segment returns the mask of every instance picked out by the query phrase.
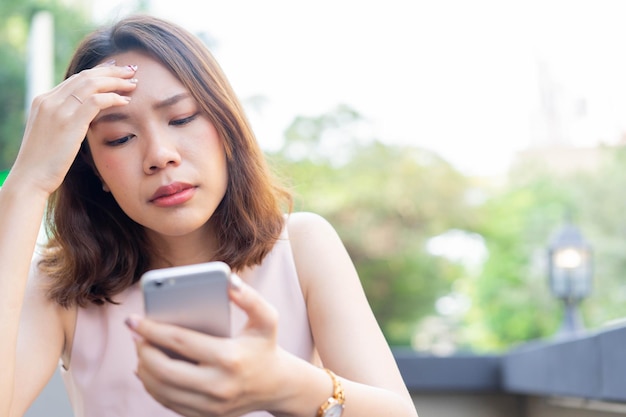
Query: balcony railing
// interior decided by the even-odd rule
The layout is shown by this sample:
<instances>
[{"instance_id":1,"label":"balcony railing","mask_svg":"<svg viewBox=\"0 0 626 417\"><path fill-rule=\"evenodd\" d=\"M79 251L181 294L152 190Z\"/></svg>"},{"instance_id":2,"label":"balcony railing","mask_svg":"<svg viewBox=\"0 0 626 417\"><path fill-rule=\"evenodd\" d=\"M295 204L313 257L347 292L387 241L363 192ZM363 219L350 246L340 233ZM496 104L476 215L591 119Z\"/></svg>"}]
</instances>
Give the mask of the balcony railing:
<instances>
[{"instance_id":1,"label":"balcony railing","mask_svg":"<svg viewBox=\"0 0 626 417\"><path fill-rule=\"evenodd\" d=\"M520 346L502 355L460 355L445 357L425 356L409 350L394 350L397 362L407 385L413 396L420 417L607 417L626 416L626 326L617 326L569 339L537 341ZM26 417L52 417L71 416L71 410L59 375L55 375L40 397L27 413Z\"/></svg>"}]
</instances>

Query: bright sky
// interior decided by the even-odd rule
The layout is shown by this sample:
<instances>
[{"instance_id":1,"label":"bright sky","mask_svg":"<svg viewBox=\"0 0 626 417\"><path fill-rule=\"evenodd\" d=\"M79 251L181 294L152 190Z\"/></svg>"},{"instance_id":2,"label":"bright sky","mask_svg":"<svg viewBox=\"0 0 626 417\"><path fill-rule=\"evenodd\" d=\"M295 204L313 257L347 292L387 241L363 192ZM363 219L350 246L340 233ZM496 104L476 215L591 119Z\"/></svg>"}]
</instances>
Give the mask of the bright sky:
<instances>
[{"instance_id":1,"label":"bright sky","mask_svg":"<svg viewBox=\"0 0 626 417\"><path fill-rule=\"evenodd\" d=\"M566 125L562 126L569 141L581 145L615 141L626 128L626 25L623 20L626 3L620 0L470 0L262 0L151 0L152 13L172 20L195 32L205 32L217 41L213 51L241 99L262 95L266 100L260 110L249 107L249 115L261 144L268 149L279 143L283 131L296 115L318 116L343 102L358 111L371 123L369 135L385 142L413 144L434 150L468 174L494 174L505 170L514 152L546 138L538 116L541 99L537 74L541 67L550 72ZM129 1L96 0L95 14L108 20L127 13Z\"/></svg>"}]
</instances>

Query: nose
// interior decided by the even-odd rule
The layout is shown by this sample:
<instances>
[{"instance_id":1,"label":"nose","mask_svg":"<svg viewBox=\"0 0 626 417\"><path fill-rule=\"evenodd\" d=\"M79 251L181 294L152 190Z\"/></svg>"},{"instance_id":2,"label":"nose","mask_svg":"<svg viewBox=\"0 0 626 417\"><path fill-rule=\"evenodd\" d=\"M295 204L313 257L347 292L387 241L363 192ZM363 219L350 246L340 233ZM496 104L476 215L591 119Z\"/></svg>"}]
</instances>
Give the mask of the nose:
<instances>
[{"instance_id":1,"label":"nose","mask_svg":"<svg viewBox=\"0 0 626 417\"><path fill-rule=\"evenodd\" d=\"M176 140L163 131L151 131L144 141L146 145L144 159L144 172L149 175L157 172L169 166L178 166L181 161L181 156L177 147Z\"/></svg>"}]
</instances>

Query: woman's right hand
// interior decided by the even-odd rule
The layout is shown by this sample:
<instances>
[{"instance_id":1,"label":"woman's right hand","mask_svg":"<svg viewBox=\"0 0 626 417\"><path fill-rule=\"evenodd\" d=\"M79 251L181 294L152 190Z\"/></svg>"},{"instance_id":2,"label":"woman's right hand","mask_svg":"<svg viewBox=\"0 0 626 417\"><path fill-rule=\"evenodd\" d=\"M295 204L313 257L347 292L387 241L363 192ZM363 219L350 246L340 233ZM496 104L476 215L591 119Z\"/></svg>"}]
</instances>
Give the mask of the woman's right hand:
<instances>
[{"instance_id":1,"label":"woman's right hand","mask_svg":"<svg viewBox=\"0 0 626 417\"><path fill-rule=\"evenodd\" d=\"M134 90L137 80L133 78L136 70L133 66L118 67L113 60L71 76L50 91L37 97L33 101L19 152L7 182L19 177L20 187L26 186L31 190L42 190L47 196L58 188L62 182L78 152L85 137L90 124L100 111L111 107L127 105L131 97L125 96Z\"/></svg>"}]
</instances>

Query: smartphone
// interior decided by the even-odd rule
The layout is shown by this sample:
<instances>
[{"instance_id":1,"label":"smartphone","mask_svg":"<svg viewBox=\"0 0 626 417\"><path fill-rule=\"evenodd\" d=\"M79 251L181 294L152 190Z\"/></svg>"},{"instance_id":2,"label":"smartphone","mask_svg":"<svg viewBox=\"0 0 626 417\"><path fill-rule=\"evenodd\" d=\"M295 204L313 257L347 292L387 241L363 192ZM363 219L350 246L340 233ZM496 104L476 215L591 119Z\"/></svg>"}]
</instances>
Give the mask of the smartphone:
<instances>
[{"instance_id":1,"label":"smartphone","mask_svg":"<svg viewBox=\"0 0 626 417\"><path fill-rule=\"evenodd\" d=\"M206 263L158 269L148 271L141 276L140 283L144 299L145 315L152 320L177 325L214 336L225 337L230 337L230 303L228 295L229 278L231 271L228 265L222 262L215 261ZM165 352L174 357L179 357L172 352Z\"/></svg>"}]
</instances>

